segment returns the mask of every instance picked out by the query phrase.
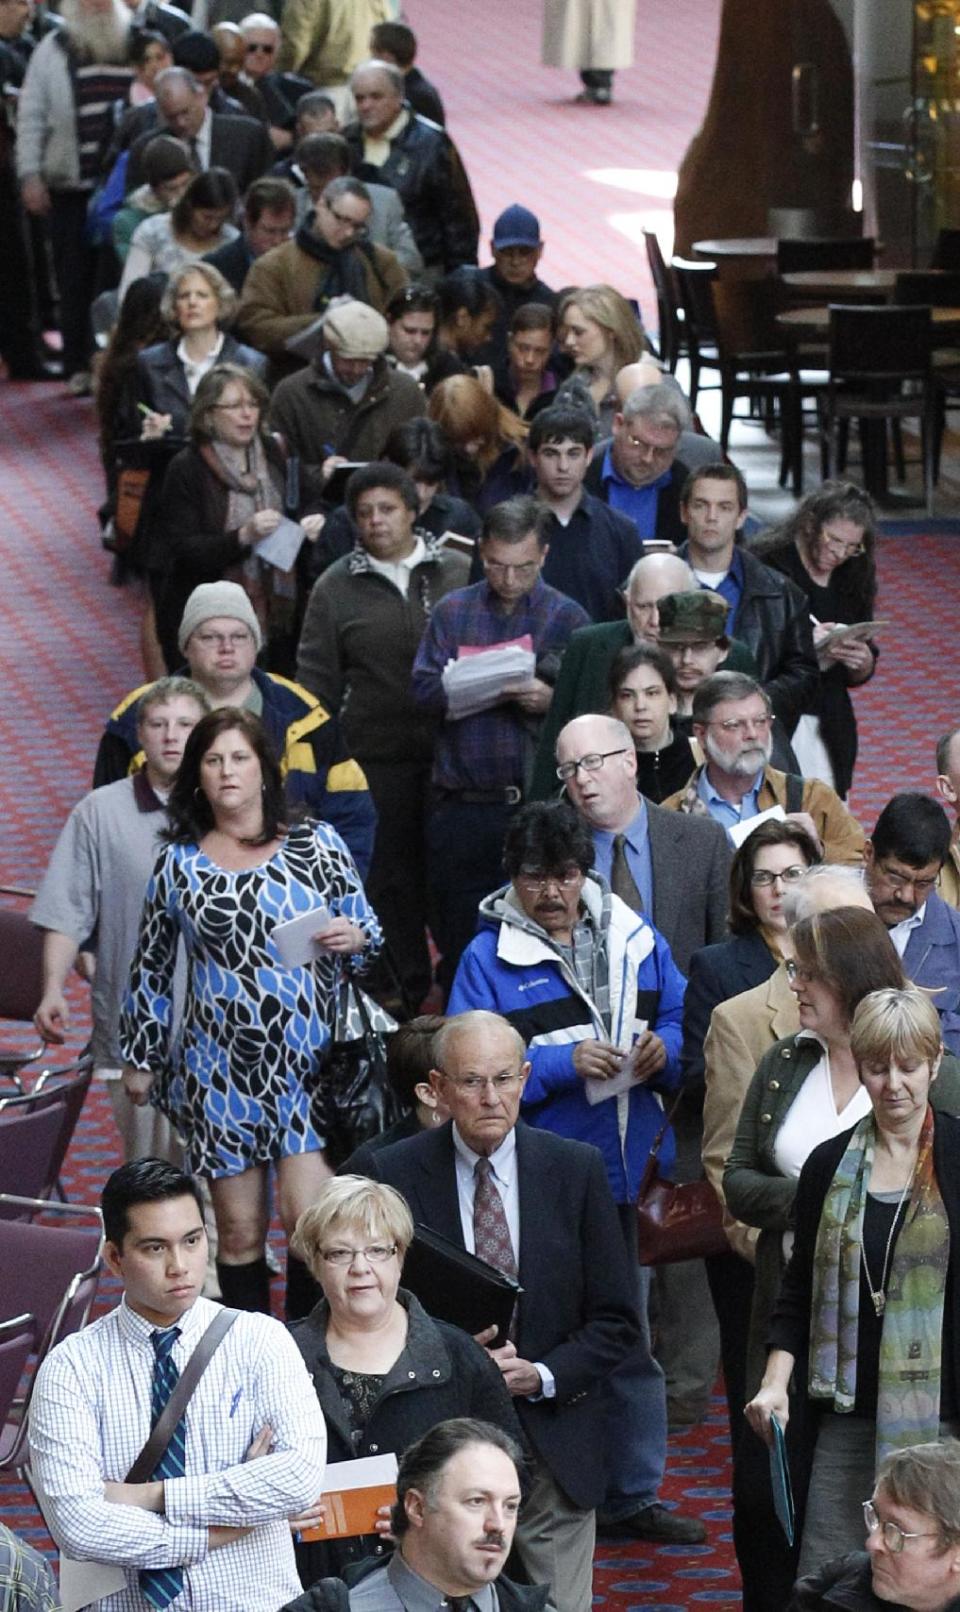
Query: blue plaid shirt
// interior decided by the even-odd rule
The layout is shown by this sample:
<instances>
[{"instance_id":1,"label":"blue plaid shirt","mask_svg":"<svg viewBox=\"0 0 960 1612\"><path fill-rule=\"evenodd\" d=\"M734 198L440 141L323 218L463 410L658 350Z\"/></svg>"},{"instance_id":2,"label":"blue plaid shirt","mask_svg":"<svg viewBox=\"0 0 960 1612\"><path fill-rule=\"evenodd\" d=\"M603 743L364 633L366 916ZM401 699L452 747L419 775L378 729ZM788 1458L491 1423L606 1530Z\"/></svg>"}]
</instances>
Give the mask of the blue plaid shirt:
<instances>
[{"instance_id":1,"label":"blue plaid shirt","mask_svg":"<svg viewBox=\"0 0 960 1612\"><path fill-rule=\"evenodd\" d=\"M418 704L441 715L446 705L441 678L446 662L457 659L460 646L485 647L529 635L532 641L538 677L553 684L568 639L574 630L590 623L584 608L538 578L531 589L508 611L485 580L451 592L434 607L415 660L412 677L412 694ZM433 781L438 788L456 790L487 790L524 785L542 718L528 716L512 703L506 703L455 722L445 722L436 737Z\"/></svg>"}]
</instances>

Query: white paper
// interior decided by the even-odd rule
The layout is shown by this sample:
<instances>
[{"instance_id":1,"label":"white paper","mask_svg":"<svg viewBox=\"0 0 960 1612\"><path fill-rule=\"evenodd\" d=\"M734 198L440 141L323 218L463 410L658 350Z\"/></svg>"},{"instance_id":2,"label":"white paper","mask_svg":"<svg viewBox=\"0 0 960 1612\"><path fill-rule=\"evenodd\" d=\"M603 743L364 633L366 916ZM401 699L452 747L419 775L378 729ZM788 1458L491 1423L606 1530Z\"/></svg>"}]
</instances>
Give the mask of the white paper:
<instances>
[{"instance_id":1,"label":"white paper","mask_svg":"<svg viewBox=\"0 0 960 1612\"><path fill-rule=\"evenodd\" d=\"M283 964L288 967L302 966L310 963L326 951L312 938L319 932L325 929L333 920L333 914L326 906L321 905L293 919L276 924L272 932L272 939Z\"/></svg>"},{"instance_id":2,"label":"white paper","mask_svg":"<svg viewBox=\"0 0 960 1612\"><path fill-rule=\"evenodd\" d=\"M735 847L739 848L754 829L765 821L785 821L786 814L783 807L777 804L738 824L728 827L727 832Z\"/></svg>"},{"instance_id":3,"label":"white paper","mask_svg":"<svg viewBox=\"0 0 960 1612\"><path fill-rule=\"evenodd\" d=\"M457 720L500 703L505 688L531 681L535 675L536 658L533 652L515 645L482 651L447 663L442 675L442 682L447 701L447 715L450 720Z\"/></svg>"},{"instance_id":4,"label":"white paper","mask_svg":"<svg viewBox=\"0 0 960 1612\"><path fill-rule=\"evenodd\" d=\"M94 1604L126 1587L127 1581L125 1572L111 1564L76 1560L60 1553L60 1601L64 1612L75 1612Z\"/></svg>"},{"instance_id":5,"label":"white paper","mask_svg":"<svg viewBox=\"0 0 960 1612\"><path fill-rule=\"evenodd\" d=\"M272 533L254 545L254 553L262 560L282 571L288 571L293 567L305 538L305 534L301 525L284 516Z\"/></svg>"},{"instance_id":6,"label":"white paper","mask_svg":"<svg viewBox=\"0 0 960 1612\"><path fill-rule=\"evenodd\" d=\"M333 1463L326 1466L323 1483L323 1493L343 1492L395 1483L398 1471L398 1461L395 1453L389 1452L382 1455L364 1457L339 1463Z\"/></svg>"},{"instance_id":7,"label":"white paper","mask_svg":"<svg viewBox=\"0 0 960 1612\"><path fill-rule=\"evenodd\" d=\"M638 1050L636 1042L625 1056L617 1074L609 1079L588 1078L584 1081L585 1093L588 1103L592 1106L609 1098L617 1097L641 1081L636 1072ZM635 1026L638 1038L648 1029L647 1022L638 1020Z\"/></svg>"}]
</instances>

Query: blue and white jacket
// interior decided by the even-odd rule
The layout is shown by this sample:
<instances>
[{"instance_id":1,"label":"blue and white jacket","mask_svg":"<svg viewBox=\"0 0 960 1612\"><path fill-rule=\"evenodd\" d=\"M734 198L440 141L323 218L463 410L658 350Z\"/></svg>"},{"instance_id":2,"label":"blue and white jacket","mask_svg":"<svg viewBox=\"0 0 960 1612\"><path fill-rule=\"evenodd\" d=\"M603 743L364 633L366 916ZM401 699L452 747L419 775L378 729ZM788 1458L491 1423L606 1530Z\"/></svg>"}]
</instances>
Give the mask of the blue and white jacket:
<instances>
[{"instance_id":1,"label":"blue and white jacket","mask_svg":"<svg viewBox=\"0 0 960 1612\"><path fill-rule=\"evenodd\" d=\"M483 926L461 958L446 1011L451 1015L472 1009L489 1009L508 1019L526 1040L531 1067L523 1098L524 1118L531 1124L598 1147L603 1157L615 1201L634 1202L652 1142L663 1120L663 1106L656 1092L675 1090L679 1083L683 1001L686 984L663 937L610 890L596 871L583 884L582 903L607 943L610 1028L550 937L524 914L509 885L486 898L479 907ZM576 1043L589 1038L608 1040L627 1051L647 1026L663 1039L668 1062L652 1084L636 1085L623 1094L591 1104L572 1060ZM667 1170L674 1156L673 1136L668 1134L660 1153L661 1168Z\"/></svg>"}]
</instances>

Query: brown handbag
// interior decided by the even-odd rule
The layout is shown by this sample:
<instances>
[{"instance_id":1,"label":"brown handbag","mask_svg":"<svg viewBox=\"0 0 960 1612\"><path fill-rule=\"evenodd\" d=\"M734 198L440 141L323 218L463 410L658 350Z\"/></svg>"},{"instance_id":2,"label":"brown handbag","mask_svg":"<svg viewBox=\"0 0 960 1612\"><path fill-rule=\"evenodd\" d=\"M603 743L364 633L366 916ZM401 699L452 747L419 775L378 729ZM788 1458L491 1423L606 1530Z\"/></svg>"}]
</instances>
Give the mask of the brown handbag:
<instances>
[{"instance_id":1,"label":"brown handbag","mask_svg":"<svg viewBox=\"0 0 960 1612\"><path fill-rule=\"evenodd\" d=\"M652 1143L639 1188L636 1208L639 1264L646 1266L678 1262L724 1252L729 1246L723 1227L723 1208L710 1182L705 1179L687 1183L675 1183L659 1175L659 1155L662 1144L683 1094L681 1088L666 1112L663 1124Z\"/></svg>"},{"instance_id":2,"label":"brown handbag","mask_svg":"<svg viewBox=\"0 0 960 1612\"><path fill-rule=\"evenodd\" d=\"M118 470L116 486L116 505L113 518L114 550L121 553L128 549L136 534L150 474L148 469L125 467Z\"/></svg>"}]
</instances>

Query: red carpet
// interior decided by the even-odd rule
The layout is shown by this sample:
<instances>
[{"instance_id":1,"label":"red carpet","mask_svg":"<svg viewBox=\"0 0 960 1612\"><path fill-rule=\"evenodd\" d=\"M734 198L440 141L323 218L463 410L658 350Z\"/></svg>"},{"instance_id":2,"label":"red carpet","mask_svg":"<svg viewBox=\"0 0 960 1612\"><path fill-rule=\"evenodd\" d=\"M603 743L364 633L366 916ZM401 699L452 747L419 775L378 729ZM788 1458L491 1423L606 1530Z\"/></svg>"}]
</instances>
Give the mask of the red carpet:
<instances>
[{"instance_id":1,"label":"red carpet","mask_svg":"<svg viewBox=\"0 0 960 1612\"><path fill-rule=\"evenodd\" d=\"M498 210L521 199L539 211L547 244L541 272L553 285L607 278L652 308L639 231L644 222L669 233L673 175L707 100L720 0L645 0L639 19L638 66L619 76L612 109L574 107L575 77L539 67L539 0L490 0L481 8L452 8L438 0L411 0L408 14L421 36L421 65L445 93L451 126L474 180L486 238ZM141 677L136 655L138 612L133 591L110 589L94 517L101 490L90 405L69 400L58 387L0 386L0 639L5 677L0 713L0 883L31 887L36 882L65 813L89 785L96 743L107 711ZM900 788L932 788L935 737L957 718L958 666L955 625L956 538L923 536L883 539L880 551L881 615L889 618L878 677L856 697L863 744L851 805L868 828L889 794ZM672 1439L665 1497L706 1519L710 1542L699 1550L604 1547L598 1554L596 1596L618 1612L634 1606L663 1611L736 1604L740 1595L729 1537L729 1475L722 1401L717 1397L707 1424ZM117 1156L107 1100L94 1089L68 1161L67 1190L75 1201L92 1201ZM0 1520L51 1548L26 1492L7 1480L0 1482ZM83 1040L83 992L73 990L77 1046Z\"/></svg>"}]
</instances>

